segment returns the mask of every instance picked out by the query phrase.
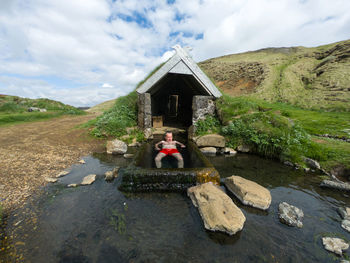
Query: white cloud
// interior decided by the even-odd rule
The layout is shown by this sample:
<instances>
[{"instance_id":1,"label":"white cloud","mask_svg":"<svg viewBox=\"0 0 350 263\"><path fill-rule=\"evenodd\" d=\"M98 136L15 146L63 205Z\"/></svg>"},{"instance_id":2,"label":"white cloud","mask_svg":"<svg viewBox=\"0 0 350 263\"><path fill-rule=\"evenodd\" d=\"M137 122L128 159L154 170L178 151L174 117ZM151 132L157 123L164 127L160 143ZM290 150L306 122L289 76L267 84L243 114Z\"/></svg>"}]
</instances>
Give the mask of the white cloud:
<instances>
[{"instance_id":1,"label":"white cloud","mask_svg":"<svg viewBox=\"0 0 350 263\"><path fill-rule=\"evenodd\" d=\"M5 0L0 2L0 93L32 97L48 97L78 106L92 105L128 93L150 71L173 54L170 47L176 44L193 46L192 54L197 61L216 56L273 46L291 46L300 45L313 46L343 40L350 36L350 2L346 0L307 0L303 1L289 0L219 0L178 0L169 6L164 0L148 1L127 0L111 1L94 0L58 1L34 0Z\"/></svg>"},{"instance_id":2,"label":"white cloud","mask_svg":"<svg viewBox=\"0 0 350 263\"><path fill-rule=\"evenodd\" d=\"M114 86L108 83L104 83L102 86L102 88L113 88Z\"/></svg>"}]
</instances>

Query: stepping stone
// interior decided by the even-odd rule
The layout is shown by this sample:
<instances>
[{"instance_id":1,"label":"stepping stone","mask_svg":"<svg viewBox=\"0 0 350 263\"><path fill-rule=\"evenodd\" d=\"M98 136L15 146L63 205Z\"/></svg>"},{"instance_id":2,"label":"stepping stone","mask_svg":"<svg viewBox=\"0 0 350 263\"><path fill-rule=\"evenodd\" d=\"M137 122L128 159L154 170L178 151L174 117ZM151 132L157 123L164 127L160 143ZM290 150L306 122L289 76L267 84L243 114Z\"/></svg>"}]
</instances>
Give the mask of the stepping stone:
<instances>
[{"instance_id":1,"label":"stepping stone","mask_svg":"<svg viewBox=\"0 0 350 263\"><path fill-rule=\"evenodd\" d=\"M96 179L96 175L95 174L92 174L88 175L84 177L82 183L81 181L81 185L88 185L92 184L95 180Z\"/></svg>"},{"instance_id":2,"label":"stepping stone","mask_svg":"<svg viewBox=\"0 0 350 263\"><path fill-rule=\"evenodd\" d=\"M251 206L259 209L266 210L268 209L271 203L271 195L269 190L262 186L252 181L243 178L239 176L232 176L224 179L224 183L228 190L234 194L243 204Z\"/></svg>"},{"instance_id":3,"label":"stepping stone","mask_svg":"<svg viewBox=\"0 0 350 263\"><path fill-rule=\"evenodd\" d=\"M187 194L191 199L194 206L197 207L203 221L204 226L207 230L224 232L230 235L233 235L238 232L242 230L246 219L244 215L240 209L235 205L230 197L220 188L210 182L203 184L199 185L188 188Z\"/></svg>"}]
</instances>

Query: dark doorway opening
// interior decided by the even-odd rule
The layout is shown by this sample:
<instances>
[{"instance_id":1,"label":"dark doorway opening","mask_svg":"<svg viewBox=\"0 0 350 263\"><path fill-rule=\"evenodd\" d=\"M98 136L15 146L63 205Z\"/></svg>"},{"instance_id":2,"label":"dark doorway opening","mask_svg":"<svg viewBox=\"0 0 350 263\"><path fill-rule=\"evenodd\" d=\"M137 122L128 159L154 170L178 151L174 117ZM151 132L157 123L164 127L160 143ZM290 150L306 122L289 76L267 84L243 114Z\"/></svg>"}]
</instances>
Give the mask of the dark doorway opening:
<instances>
[{"instance_id":1,"label":"dark doorway opening","mask_svg":"<svg viewBox=\"0 0 350 263\"><path fill-rule=\"evenodd\" d=\"M162 116L164 126L179 127L189 127L192 123L192 100L194 95L207 95L196 79L191 75L169 73L150 90L151 96L151 100L152 116Z\"/></svg>"}]
</instances>

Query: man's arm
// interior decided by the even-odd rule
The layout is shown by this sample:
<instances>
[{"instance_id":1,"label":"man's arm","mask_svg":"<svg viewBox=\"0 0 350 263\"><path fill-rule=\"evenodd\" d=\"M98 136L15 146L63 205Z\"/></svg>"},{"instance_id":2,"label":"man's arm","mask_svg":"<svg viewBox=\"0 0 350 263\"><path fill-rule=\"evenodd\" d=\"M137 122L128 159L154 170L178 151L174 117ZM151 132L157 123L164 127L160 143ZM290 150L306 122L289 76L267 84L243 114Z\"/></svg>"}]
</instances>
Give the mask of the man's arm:
<instances>
[{"instance_id":1,"label":"man's arm","mask_svg":"<svg viewBox=\"0 0 350 263\"><path fill-rule=\"evenodd\" d=\"M155 144L155 148L156 150L160 150L159 145L160 144L164 142L162 141L159 142Z\"/></svg>"}]
</instances>

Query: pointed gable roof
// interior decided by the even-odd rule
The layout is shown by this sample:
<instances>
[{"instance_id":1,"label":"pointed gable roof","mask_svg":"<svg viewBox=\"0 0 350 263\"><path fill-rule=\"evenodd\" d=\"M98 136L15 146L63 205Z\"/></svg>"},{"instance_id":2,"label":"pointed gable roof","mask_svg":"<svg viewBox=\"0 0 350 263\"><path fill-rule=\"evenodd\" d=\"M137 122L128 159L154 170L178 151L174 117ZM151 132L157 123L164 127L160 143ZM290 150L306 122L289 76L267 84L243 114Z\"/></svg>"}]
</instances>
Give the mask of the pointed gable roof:
<instances>
[{"instance_id":1,"label":"pointed gable roof","mask_svg":"<svg viewBox=\"0 0 350 263\"><path fill-rule=\"evenodd\" d=\"M185 49L181 48L181 46L177 45L173 47L175 49L176 53L159 69L148 79L136 90L139 94L148 92L149 90L169 73L192 75L200 85L203 89L207 95L216 97L217 98L223 95L222 94L205 74L188 54Z\"/></svg>"}]
</instances>

